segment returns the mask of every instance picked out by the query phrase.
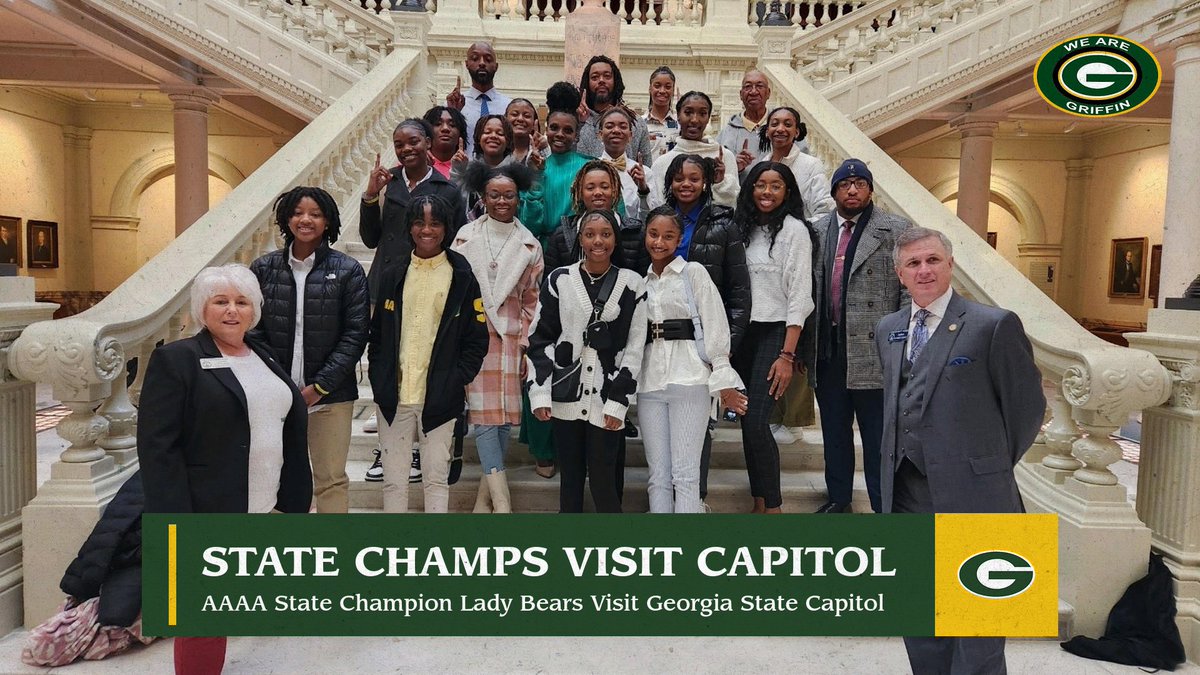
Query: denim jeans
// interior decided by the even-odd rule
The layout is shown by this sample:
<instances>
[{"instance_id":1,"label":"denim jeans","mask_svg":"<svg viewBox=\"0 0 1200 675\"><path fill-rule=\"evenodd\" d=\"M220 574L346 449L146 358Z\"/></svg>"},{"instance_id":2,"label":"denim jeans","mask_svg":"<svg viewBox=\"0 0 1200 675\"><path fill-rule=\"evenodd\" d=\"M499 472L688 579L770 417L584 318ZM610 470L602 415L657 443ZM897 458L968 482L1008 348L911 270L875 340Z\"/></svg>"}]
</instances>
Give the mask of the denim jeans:
<instances>
[{"instance_id":1,"label":"denim jeans","mask_svg":"<svg viewBox=\"0 0 1200 675\"><path fill-rule=\"evenodd\" d=\"M504 458L510 437L511 425L507 424L500 425L476 425L474 430L477 449L484 474L488 474L505 470Z\"/></svg>"}]
</instances>

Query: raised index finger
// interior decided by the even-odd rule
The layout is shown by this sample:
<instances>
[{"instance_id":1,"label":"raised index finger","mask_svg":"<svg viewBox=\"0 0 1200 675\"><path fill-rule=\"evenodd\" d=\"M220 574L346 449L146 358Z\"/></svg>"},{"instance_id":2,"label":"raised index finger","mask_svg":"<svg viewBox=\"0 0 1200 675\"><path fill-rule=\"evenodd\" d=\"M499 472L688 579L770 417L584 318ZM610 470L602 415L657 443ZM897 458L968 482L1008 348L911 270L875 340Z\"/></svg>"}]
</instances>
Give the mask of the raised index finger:
<instances>
[{"instance_id":1,"label":"raised index finger","mask_svg":"<svg viewBox=\"0 0 1200 675\"><path fill-rule=\"evenodd\" d=\"M455 90L456 92L460 90L461 88L461 75L457 75L459 76L456 76L456 83Z\"/></svg>"}]
</instances>

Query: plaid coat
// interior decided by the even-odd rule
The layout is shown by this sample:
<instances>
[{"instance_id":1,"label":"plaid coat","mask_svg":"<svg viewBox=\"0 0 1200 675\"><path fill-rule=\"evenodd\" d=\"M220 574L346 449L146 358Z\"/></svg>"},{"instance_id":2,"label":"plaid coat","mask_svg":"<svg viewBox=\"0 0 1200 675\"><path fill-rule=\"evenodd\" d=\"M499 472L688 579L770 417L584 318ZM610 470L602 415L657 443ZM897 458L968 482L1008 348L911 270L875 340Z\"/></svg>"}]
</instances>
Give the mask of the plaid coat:
<instances>
[{"instance_id":1,"label":"plaid coat","mask_svg":"<svg viewBox=\"0 0 1200 675\"><path fill-rule=\"evenodd\" d=\"M451 246L468 260L479 282L489 338L489 347L479 374L468 387L467 398L470 423L481 425L519 424L521 415L521 387L520 368L528 342L529 328L536 311L544 266L542 248L539 242L518 220L513 220L517 230L505 240L498 240L493 232L490 244L486 233L489 219L486 215L463 226Z\"/></svg>"},{"instance_id":2,"label":"plaid coat","mask_svg":"<svg viewBox=\"0 0 1200 675\"><path fill-rule=\"evenodd\" d=\"M867 219L849 267L849 275L843 293L844 306L843 311L847 360L846 389L879 389L883 387L882 370L875 342L876 327L881 319L908 304L909 296L900 283L892 259L894 241L911 223L905 218L885 212L875 204L870 204L860 220ZM831 275L841 220L836 211L816 223L814 229L817 236L814 265L815 330L806 330L805 363L814 364L824 346L834 339L830 319ZM819 387L820 383L815 381L815 368L808 368L813 386Z\"/></svg>"}]
</instances>

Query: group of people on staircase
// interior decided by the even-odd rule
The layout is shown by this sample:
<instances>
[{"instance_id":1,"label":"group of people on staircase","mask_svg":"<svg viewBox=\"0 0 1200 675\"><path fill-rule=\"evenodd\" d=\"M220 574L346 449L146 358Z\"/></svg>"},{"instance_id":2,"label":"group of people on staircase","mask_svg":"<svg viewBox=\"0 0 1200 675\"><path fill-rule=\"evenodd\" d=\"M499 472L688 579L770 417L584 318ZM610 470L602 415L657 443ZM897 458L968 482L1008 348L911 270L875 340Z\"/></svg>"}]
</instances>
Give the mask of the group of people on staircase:
<instances>
[{"instance_id":1,"label":"group of people on staircase","mask_svg":"<svg viewBox=\"0 0 1200 675\"><path fill-rule=\"evenodd\" d=\"M286 246L252 262L203 270L192 285L192 310L199 334L156 349L147 367L137 436L148 512L304 512L343 513L349 510L347 464L359 361L367 353L380 451L368 477L382 478L384 511L406 512L410 475L419 471L425 512L448 512L452 448L469 421L483 471L474 511L512 511L504 458L516 424L545 478L560 474L560 512L583 512L586 485L597 512L621 512L630 407L636 402L649 473L650 512L704 512L713 433L720 410L739 419L753 514L782 512L779 441L789 442L787 428L812 424L814 385L822 422L828 499L818 513L848 512L853 495L855 420L860 430L868 499L875 512L1020 511L1011 469L1035 435L1045 407L1029 344L1014 314L968 302L949 289L953 247L945 236L885 212L873 203L874 176L863 161L847 158L831 174L806 149L803 116L791 106L767 108L771 88L762 72L748 71L741 82L744 108L710 141L712 101L703 91L675 92L674 74L664 65L649 77L650 110L639 117L624 104L621 71L608 56L592 57L578 83L557 82L546 93L544 128L534 103L495 90L496 54L490 45L476 42L466 52L471 88L458 87L422 117L402 120L393 132L394 167L377 155L360 202L360 236L375 253L369 271L335 248L342 227L335 199L319 187L297 187L278 197L273 213ZM991 433L978 444L920 423L934 415L982 415ZM995 658L995 649L935 642L909 644L912 659ZM217 665L225 658L222 638L177 639L177 662ZM962 449L948 456L930 451L944 441Z\"/></svg>"}]
</instances>

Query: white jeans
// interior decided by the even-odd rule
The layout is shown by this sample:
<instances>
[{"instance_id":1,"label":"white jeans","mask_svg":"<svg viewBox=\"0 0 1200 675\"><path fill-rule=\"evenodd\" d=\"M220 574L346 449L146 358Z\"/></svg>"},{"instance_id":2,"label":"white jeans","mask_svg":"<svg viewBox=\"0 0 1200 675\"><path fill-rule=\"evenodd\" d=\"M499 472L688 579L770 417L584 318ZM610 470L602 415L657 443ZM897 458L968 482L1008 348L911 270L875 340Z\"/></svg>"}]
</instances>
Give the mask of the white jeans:
<instances>
[{"instance_id":1,"label":"white jeans","mask_svg":"<svg viewBox=\"0 0 1200 675\"><path fill-rule=\"evenodd\" d=\"M710 397L706 385L668 385L665 390L637 394L638 415L649 471L648 490L651 513L700 513L703 509L699 494L699 479L701 454L710 411Z\"/></svg>"},{"instance_id":2,"label":"white jeans","mask_svg":"<svg viewBox=\"0 0 1200 675\"><path fill-rule=\"evenodd\" d=\"M414 441L419 442L420 448L425 513L446 513L448 509L449 489L447 481L449 473L454 425L453 419L426 434L421 431L421 406L398 405L393 421L390 425L382 413L378 413L379 429L378 434L381 451L381 459L384 472L383 489L384 513L403 513L408 511L408 481Z\"/></svg>"}]
</instances>

